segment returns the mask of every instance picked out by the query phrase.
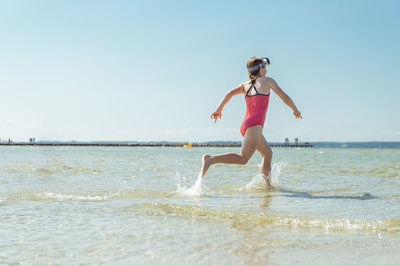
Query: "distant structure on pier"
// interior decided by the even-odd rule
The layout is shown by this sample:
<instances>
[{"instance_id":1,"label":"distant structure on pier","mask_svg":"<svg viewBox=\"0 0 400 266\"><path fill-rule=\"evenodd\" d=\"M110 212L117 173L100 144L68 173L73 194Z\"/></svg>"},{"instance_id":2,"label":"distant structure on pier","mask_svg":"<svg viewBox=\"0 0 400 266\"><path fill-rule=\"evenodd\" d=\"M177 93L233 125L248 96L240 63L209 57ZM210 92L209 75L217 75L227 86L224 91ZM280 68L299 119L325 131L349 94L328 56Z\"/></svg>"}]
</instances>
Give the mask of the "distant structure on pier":
<instances>
[{"instance_id":1,"label":"distant structure on pier","mask_svg":"<svg viewBox=\"0 0 400 266\"><path fill-rule=\"evenodd\" d=\"M290 143L289 138L286 137L283 145L275 145L277 146L286 147L284 146L291 147L313 147L311 146L313 145L308 142L302 143L297 137L294 139L294 143Z\"/></svg>"}]
</instances>

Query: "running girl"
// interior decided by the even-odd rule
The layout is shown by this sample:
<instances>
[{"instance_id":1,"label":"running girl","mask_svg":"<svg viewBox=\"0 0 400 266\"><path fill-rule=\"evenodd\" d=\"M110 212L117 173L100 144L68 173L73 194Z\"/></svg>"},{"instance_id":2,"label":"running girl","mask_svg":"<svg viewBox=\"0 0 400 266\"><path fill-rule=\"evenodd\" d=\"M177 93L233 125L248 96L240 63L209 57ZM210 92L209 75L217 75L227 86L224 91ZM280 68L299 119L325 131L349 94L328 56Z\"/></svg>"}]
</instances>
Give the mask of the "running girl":
<instances>
[{"instance_id":1,"label":"running girl","mask_svg":"<svg viewBox=\"0 0 400 266\"><path fill-rule=\"evenodd\" d=\"M221 118L221 113L223 108L234 95L245 94L246 108L246 114L240 128L240 132L244 138L240 154L233 153L229 153L214 155L210 155L204 154L202 160L201 176L203 177L206 172L211 165L219 163L230 164L246 164L257 149L262 155L261 172L267 184L270 185L270 175L271 169L272 151L262 133L264 123L269 101L270 90L272 89L282 100L286 104L293 110L293 113L296 118L302 118L301 114L291 99L278 85L275 80L266 76L266 68L270 63L269 58L263 58L251 57L247 62L247 68L249 76L249 80L240 84L240 85L226 93L222 99L217 109L211 114L211 118L216 122L218 118Z\"/></svg>"}]
</instances>

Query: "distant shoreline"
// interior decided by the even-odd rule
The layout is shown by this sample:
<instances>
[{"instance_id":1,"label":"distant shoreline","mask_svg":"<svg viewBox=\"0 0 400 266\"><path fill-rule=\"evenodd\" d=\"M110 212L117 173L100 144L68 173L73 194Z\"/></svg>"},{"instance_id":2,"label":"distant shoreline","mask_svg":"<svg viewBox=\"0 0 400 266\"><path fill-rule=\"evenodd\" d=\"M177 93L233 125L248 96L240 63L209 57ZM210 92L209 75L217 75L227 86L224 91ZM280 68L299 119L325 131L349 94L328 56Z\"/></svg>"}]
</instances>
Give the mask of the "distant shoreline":
<instances>
[{"instance_id":1,"label":"distant shoreline","mask_svg":"<svg viewBox=\"0 0 400 266\"><path fill-rule=\"evenodd\" d=\"M98 147L177 147L190 146L189 142L171 142L165 141L153 142L121 141L86 141L88 142L80 141L38 141L36 142L0 142L0 146L4 147L11 146L63 146ZM310 147L317 148L375 148L379 149L384 148L400 148L400 142L396 141L389 141L385 142L381 141L373 141L369 142L300 142L297 144L294 142L285 143L281 142L268 142L271 147L295 148L302 147L306 148ZM211 141L209 142L193 142L190 147L241 147L241 141Z\"/></svg>"},{"instance_id":2,"label":"distant shoreline","mask_svg":"<svg viewBox=\"0 0 400 266\"><path fill-rule=\"evenodd\" d=\"M197 147L241 147L241 141L219 141L197 142L190 143L186 141L179 142L167 141L150 141L146 142L132 141L59 141L50 141L40 140L35 142L4 142L6 141L0 142L0 146L4 147L11 146L65 146L98 147L182 147L186 146ZM375 148L379 149L384 148L400 148L400 141L380 141L358 142L330 142L301 142L297 143L293 142L286 143L282 142L269 142L270 147L289 147L293 148L302 147L309 148L307 147L320 148Z\"/></svg>"},{"instance_id":3,"label":"distant shoreline","mask_svg":"<svg viewBox=\"0 0 400 266\"><path fill-rule=\"evenodd\" d=\"M183 147L187 144L169 143L0 143L0 146L73 146L94 147ZM241 143L192 143L191 147L241 147ZM286 144L282 143L283 144L268 144L272 147L289 147L293 148L302 147L306 148L314 146L309 143L301 143L297 144L293 143Z\"/></svg>"}]
</instances>

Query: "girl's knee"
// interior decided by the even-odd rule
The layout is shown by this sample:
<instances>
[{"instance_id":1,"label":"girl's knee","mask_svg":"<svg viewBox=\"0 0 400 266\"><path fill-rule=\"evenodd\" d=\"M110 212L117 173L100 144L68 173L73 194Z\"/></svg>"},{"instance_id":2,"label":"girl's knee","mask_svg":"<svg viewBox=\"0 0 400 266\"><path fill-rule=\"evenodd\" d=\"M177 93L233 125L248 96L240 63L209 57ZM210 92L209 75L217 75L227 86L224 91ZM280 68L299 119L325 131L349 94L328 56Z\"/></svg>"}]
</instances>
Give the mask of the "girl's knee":
<instances>
[{"instance_id":1,"label":"girl's knee","mask_svg":"<svg viewBox=\"0 0 400 266\"><path fill-rule=\"evenodd\" d=\"M241 155L241 159L240 164L244 165L247 164L250 158L250 157L245 155Z\"/></svg>"}]
</instances>

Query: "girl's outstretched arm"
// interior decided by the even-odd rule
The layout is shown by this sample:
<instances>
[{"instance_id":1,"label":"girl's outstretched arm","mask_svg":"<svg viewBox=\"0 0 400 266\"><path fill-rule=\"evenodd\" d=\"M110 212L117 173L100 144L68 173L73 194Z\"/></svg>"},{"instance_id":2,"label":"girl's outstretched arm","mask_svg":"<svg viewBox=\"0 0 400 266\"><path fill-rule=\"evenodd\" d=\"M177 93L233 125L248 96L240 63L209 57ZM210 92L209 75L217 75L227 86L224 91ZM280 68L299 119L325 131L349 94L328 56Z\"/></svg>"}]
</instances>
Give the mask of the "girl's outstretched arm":
<instances>
[{"instance_id":1,"label":"girl's outstretched arm","mask_svg":"<svg viewBox=\"0 0 400 266\"><path fill-rule=\"evenodd\" d=\"M243 84L240 84L240 85L233 89L232 89L225 94L216 110L211 115L211 119L215 119L215 123L219 117L221 120L221 114L222 110L226 104L233 96L244 93L244 88Z\"/></svg>"},{"instance_id":2,"label":"girl's outstretched arm","mask_svg":"<svg viewBox=\"0 0 400 266\"><path fill-rule=\"evenodd\" d=\"M281 98L284 103L290 107L293 111L294 117L303 119L302 118L300 111L297 108L292 100L278 85L274 79L270 78L269 78L271 82L271 87L274 92Z\"/></svg>"}]
</instances>

